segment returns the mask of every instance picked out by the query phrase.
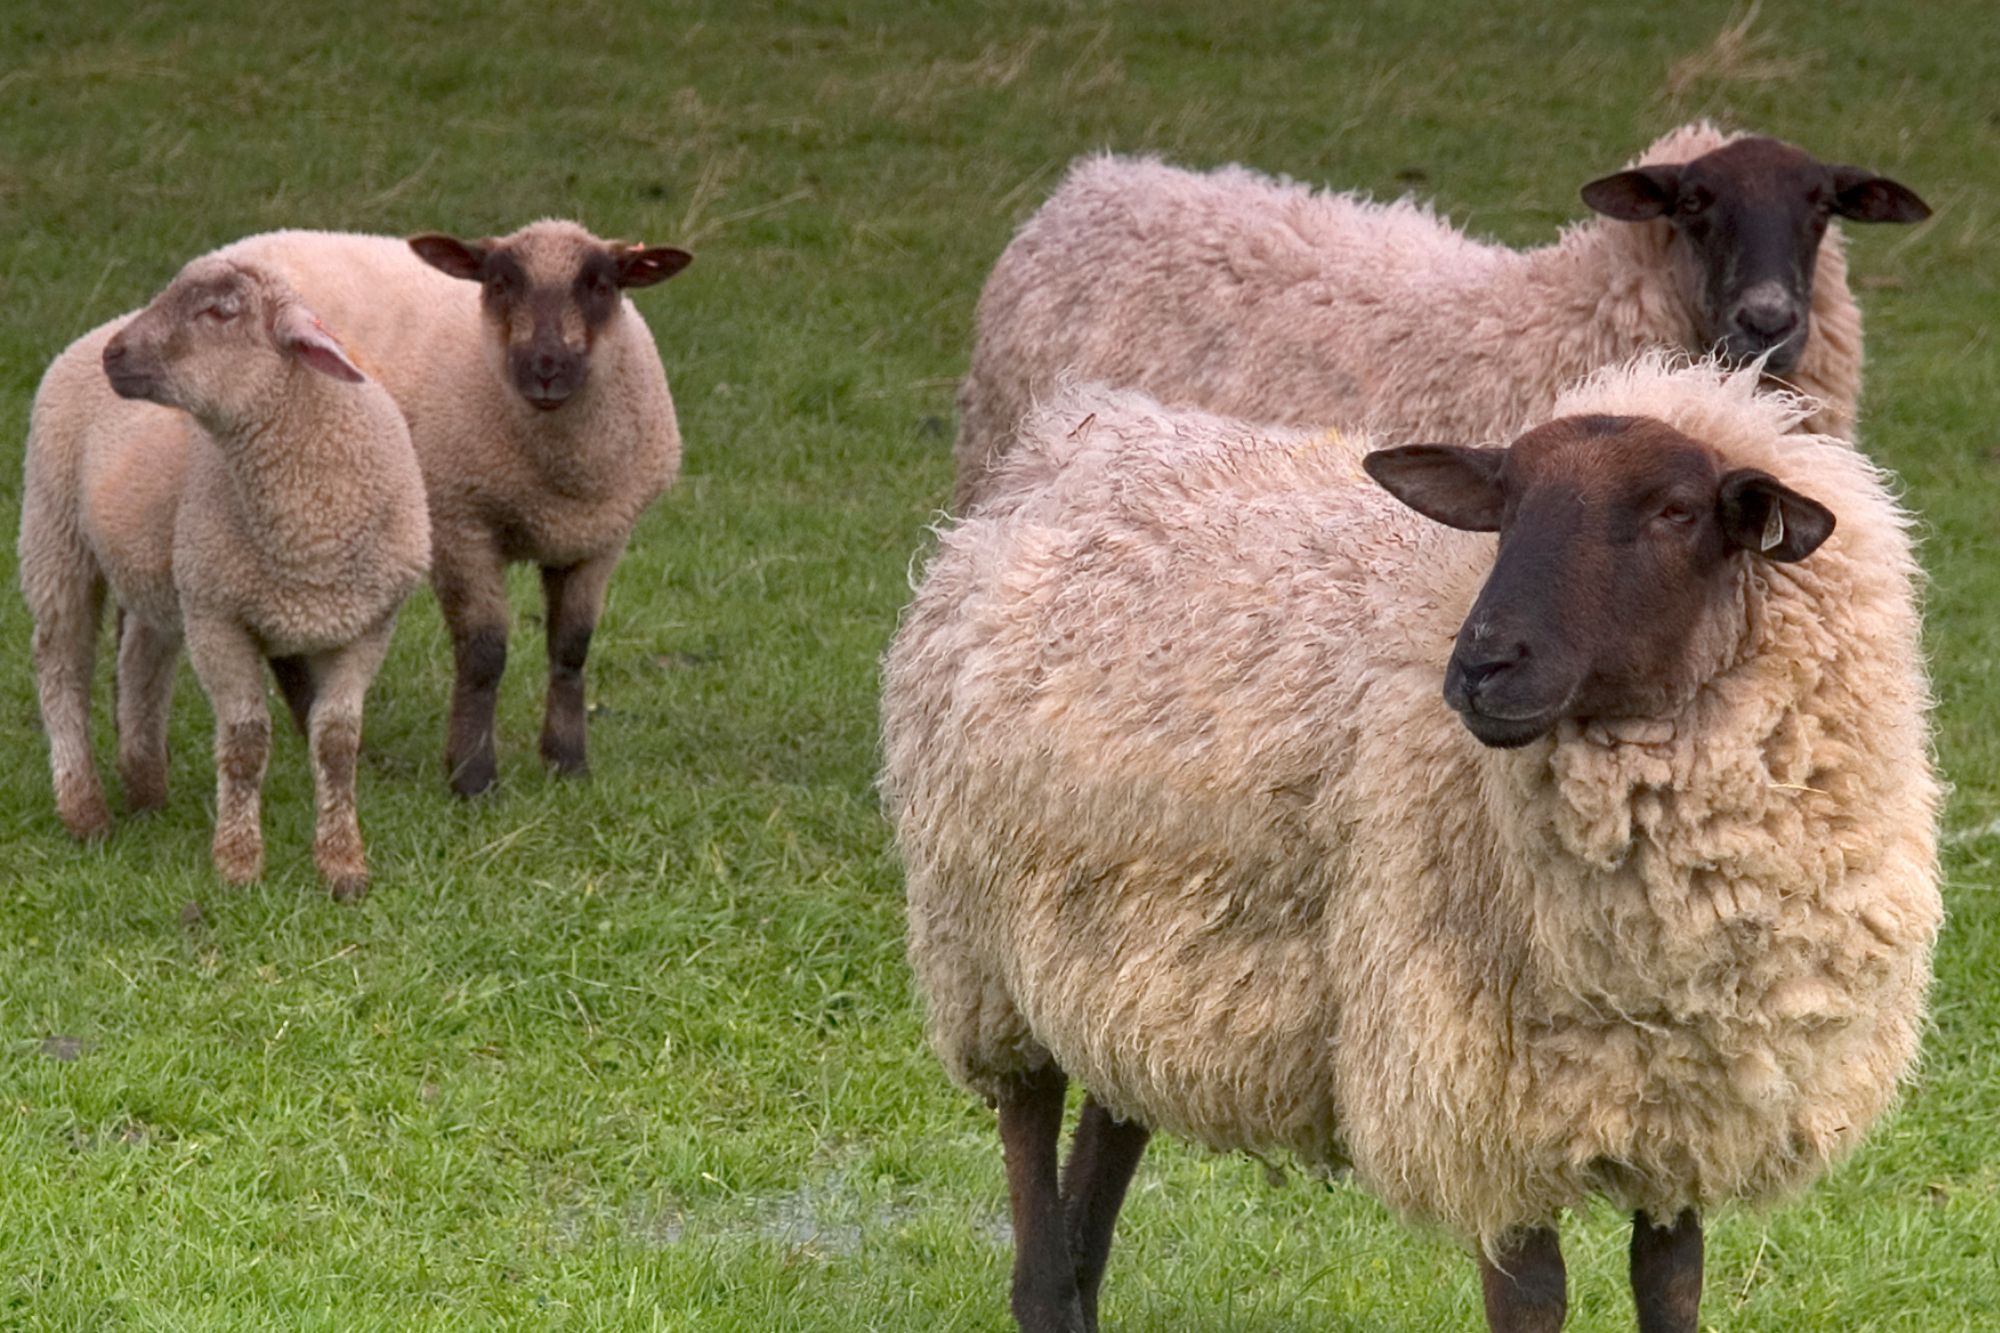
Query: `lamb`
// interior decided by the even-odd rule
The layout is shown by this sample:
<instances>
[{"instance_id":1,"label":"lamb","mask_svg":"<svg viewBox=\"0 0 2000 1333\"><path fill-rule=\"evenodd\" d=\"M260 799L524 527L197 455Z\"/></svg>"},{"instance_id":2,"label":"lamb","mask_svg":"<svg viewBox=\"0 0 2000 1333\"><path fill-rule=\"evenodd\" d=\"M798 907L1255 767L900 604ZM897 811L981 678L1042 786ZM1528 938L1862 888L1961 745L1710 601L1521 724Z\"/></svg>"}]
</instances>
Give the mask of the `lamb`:
<instances>
[{"instance_id":1,"label":"lamb","mask_svg":"<svg viewBox=\"0 0 2000 1333\"><path fill-rule=\"evenodd\" d=\"M882 788L908 878L909 947L933 1047L955 1080L997 1104L1017 1241L1012 1305L1023 1330L1091 1330L1115 1214L1151 1131L1343 1167L1398 1211L1477 1247L1492 1328L1554 1330L1565 1313L1557 1214L1598 1194L1634 1213L1632 1279L1644 1330L1695 1330L1703 1211L1797 1190L1855 1143L1889 1104L1916 1051L1940 910L1933 776L1909 523L1878 469L1840 439L1794 432L1810 405L1715 363L1676 367L1655 353L1563 393L1546 422L1501 451L1425 444L1373 452L1365 435L1251 427L1097 386L1072 389L1029 415L988 501L944 533L884 663ZM1067 1078L1089 1092L1059 1186L1055 1153Z\"/></svg>"},{"instance_id":2,"label":"lamb","mask_svg":"<svg viewBox=\"0 0 2000 1333\"><path fill-rule=\"evenodd\" d=\"M663 282L691 262L686 251L602 241L574 222L544 219L503 238L471 242L433 233L411 238L287 230L244 238L217 253L274 266L339 328L359 360L380 378L409 418L428 493L434 538L433 581L453 645L455 680L447 730L446 765L451 789L466 797L488 789L496 778L495 707L507 649L506 564L529 559L542 567L549 679L540 754L561 775L587 772L583 669L611 576L639 516L678 476L681 441L666 377L646 322L620 292ZM296 709L311 690L304 682L280 677Z\"/></svg>"},{"instance_id":3,"label":"lamb","mask_svg":"<svg viewBox=\"0 0 2000 1333\"><path fill-rule=\"evenodd\" d=\"M262 873L260 794L271 739L262 670L274 658L313 686L307 729L317 797L314 861L334 898L356 899L367 891L366 859L354 804L363 697L385 654L399 606L429 569L430 533L419 468L404 419L384 388L366 378L314 313L274 272L248 262L193 261L146 307L83 335L50 365L31 408L19 553L21 582L35 621L33 648L59 815L79 839L106 834L111 821L89 748L90 685L97 630L107 589L120 610L117 679L118 762L128 804L141 811L166 802L166 725L181 640L216 713L217 810L212 860L227 882L249 882Z\"/></svg>"},{"instance_id":4,"label":"lamb","mask_svg":"<svg viewBox=\"0 0 2000 1333\"><path fill-rule=\"evenodd\" d=\"M1671 131L1643 152L1639 165L1583 186L1583 200L1602 216L1566 229L1555 244L1524 252L1468 238L1420 203L1321 193L1236 166L1195 174L1147 158L1085 157L1006 248L981 294L972 364L960 390L955 503L961 511L985 493L989 470L1023 414L1066 371L1232 416L1284 424L1366 426L1387 442L1444 438L1504 440L1542 417L1568 382L1654 345L1701 353L1717 346L1738 363L1767 355L1765 369L1821 401L1807 427L1852 439L1862 371L1861 319L1847 282L1843 240L1830 214L1862 222L1917 222L1929 209L1907 187L1858 167L1831 166L1772 138L1731 136L1700 122Z\"/></svg>"}]
</instances>

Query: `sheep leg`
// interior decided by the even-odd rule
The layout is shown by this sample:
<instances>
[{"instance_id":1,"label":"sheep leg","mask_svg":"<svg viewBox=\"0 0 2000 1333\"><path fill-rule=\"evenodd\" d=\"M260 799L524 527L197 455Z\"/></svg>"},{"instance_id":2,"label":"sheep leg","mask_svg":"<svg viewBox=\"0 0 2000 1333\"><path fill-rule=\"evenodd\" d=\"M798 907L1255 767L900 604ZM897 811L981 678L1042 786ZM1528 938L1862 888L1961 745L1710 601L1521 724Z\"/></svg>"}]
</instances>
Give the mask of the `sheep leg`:
<instances>
[{"instance_id":1,"label":"sheep leg","mask_svg":"<svg viewBox=\"0 0 2000 1333\"><path fill-rule=\"evenodd\" d=\"M446 765L449 784L457 795L469 797L487 790L496 779L495 724L497 693L507 656L507 612L503 561L496 547L474 535L435 533L433 581L453 645L455 676L447 733Z\"/></svg>"},{"instance_id":2,"label":"sheep leg","mask_svg":"<svg viewBox=\"0 0 2000 1333\"><path fill-rule=\"evenodd\" d=\"M310 663L309 683L314 687L308 729L316 793L315 863L331 896L338 901L357 901L368 892L368 872L356 808L355 783L365 693L385 657L393 630L393 613L349 645Z\"/></svg>"},{"instance_id":3,"label":"sheep leg","mask_svg":"<svg viewBox=\"0 0 2000 1333\"><path fill-rule=\"evenodd\" d=\"M111 818L89 747L89 718L94 655L106 586L90 554L76 541L67 540L43 514L46 498L30 496L23 522L22 585L33 614L32 654L36 669L40 709L49 743L52 781L58 813L69 832L78 839L95 839L108 834ZM55 548L55 555L31 563L28 552Z\"/></svg>"},{"instance_id":4,"label":"sheep leg","mask_svg":"<svg viewBox=\"0 0 2000 1333\"><path fill-rule=\"evenodd\" d=\"M1151 1136L1148 1128L1135 1122L1118 1120L1092 1096L1085 1099L1061 1178L1067 1240L1075 1265L1076 1279L1086 1332L1096 1331L1098 1294L1108 1258L1116 1220L1130 1182Z\"/></svg>"},{"instance_id":5,"label":"sheep leg","mask_svg":"<svg viewBox=\"0 0 2000 1333\"><path fill-rule=\"evenodd\" d=\"M118 738L118 761L127 807L133 811L152 810L166 805L167 731L180 635L149 625L135 616L123 616L115 678L119 686L114 701Z\"/></svg>"},{"instance_id":6,"label":"sheep leg","mask_svg":"<svg viewBox=\"0 0 2000 1333\"><path fill-rule=\"evenodd\" d=\"M1552 1228L1540 1228L1511 1235L1496 1257L1479 1256L1484 1308L1491 1333L1558 1333L1566 1315L1566 1276L1557 1232Z\"/></svg>"},{"instance_id":7,"label":"sheep leg","mask_svg":"<svg viewBox=\"0 0 2000 1333\"><path fill-rule=\"evenodd\" d=\"M1067 1079L1054 1065L1017 1079L996 1101L1007 1176L1015 1250L1010 1306L1022 1333L1086 1333L1073 1264L1066 1239L1057 1165Z\"/></svg>"},{"instance_id":8,"label":"sheep leg","mask_svg":"<svg viewBox=\"0 0 2000 1333\"><path fill-rule=\"evenodd\" d=\"M1655 1228L1643 1212L1634 1215L1630 1252L1630 1270L1640 1333L1696 1333L1703 1276L1704 1241L1699 1215L1693 1209L1683 1211L1668 1228Z\"/></svg>"},{"instance_id":9,"label":"sheep leg","mask_svg":"<svg viewBox=\"0 0 2000 1333\"><path fill-rule=\"evenodd\" d=\"M211 702L216 722L217 810L211 857L224 881L238 884L253 881L262 873L263 851L260 822L261 787L270 749L271 732L263 678L264 656L248 633L224 620L188 617L186 642L198 677Z\"/></svg>"},{"instance_id":10,"label":"sheep leg","mask_svg":"<svg viewBox=\"0 0 2000 1333\"><path fill-rule=\"evenodd\" d=\"M549 678L544 723L540 744L542 758L561 775L580 775L587 772L585 695L583 673L590 643L619 553L615 552L566 567L542 566Z\"/></svg>"},{"instance_id":11,"label":"sheep leg","mask_svg":"<svg viewBox=\"0 0 2000 1333\"><path fill-rule=\"evenodd\" d=\"M298 732L302 736L309 735L310 717L314 699L315 683L310 665L304 655L275 656L269 659L270 668Z\"/></svg>"}]
</instances>

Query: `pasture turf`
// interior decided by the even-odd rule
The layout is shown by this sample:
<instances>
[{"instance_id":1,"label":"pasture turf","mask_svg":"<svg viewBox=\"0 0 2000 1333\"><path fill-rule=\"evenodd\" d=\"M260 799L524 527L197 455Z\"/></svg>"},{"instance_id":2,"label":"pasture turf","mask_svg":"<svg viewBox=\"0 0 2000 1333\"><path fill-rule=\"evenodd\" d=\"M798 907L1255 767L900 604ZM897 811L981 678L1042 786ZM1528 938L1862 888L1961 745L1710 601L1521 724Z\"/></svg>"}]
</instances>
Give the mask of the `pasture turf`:
<instances>
[{"instance_id":1,"label":"pasture turf","mask_svg":"<svg viewBox=\"0 0 2000 1333\"><path fill-rule=\"evenodd\" d=\"M901 884L874 795L876 666L948 486L952 401L984 272L1075 154L1110 146L1433 199L1476 232L1530 244L1581 213L1575 189L1681 119L1710 114L1899 176L1937 208L1924 227L1850 231L1870 342L1866 447L1900 473L1924 522L1940 760L1951 781L1946 928L1925 1061L1901 1111L1820 1187L1774 1212L1712 1218L1704 1325L1726 1330L1974 1330L2000 1325L2000 552L1995 551L2000 71L1990 0L1903 7L1851 0L1605 6L1490 0L1343 5L741 1L309 5L12 0L0 13L0 504L12 533L28 404L43 365L72 337L149 297L190 254L279 225L493 234L549 213L698 254L692 270L638 299L663 348L687 443L685 477L636 532L591 657L593 779L561 785L533 760L542 679L538 592L520 572L497 793L469 804L447 798L439 770L449 656L431 595L414 598L369 703L360 799L376 886L359 908L329 903L310 870L310 787L299 742L281 736L267 789L268 876L250 891L222 888L207 864L213 789L206 702L184 669L174 721L171 805L94 848L72 846L53 815L19 596L0 600L0 1094L0 1327L44 1329L404 1329L1005 1330L1008 1251L999 1154L989 1112L951 1086L926 1051L902 953ZM1428 1330L1477 1324L1474 1265L1444 1242L1407 1231L1357 1189L1159 1144L1133 1189L1106 1291L1107 1330ZM1573 1329L1629 1329L1621 1220L1600 1209L1569 1224Z\"/></svg>"}]
</instances>

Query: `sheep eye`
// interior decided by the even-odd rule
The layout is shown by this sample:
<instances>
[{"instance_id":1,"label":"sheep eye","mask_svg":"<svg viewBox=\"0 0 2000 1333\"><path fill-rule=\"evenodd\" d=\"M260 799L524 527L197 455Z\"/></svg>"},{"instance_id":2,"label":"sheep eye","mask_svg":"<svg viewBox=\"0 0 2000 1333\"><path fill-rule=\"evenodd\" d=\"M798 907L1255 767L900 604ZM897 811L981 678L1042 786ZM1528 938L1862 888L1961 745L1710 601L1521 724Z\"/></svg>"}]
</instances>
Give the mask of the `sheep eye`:
<instances>
[{"instance_id":1,"label":"sheep eye","mask_svg":"<svg viewBox=\"0 0 2000 1333\"><path fill-rule=\"evenodd\" d=\"M225 323L236 318L240 311L235 305L228 303L215 303L204 307L198 313L200 317L219 323Z\"/></svg>"},{"instance_id":2,"label":"sheep eye","mask_svg":"<svg viewBox=\"0 0 2000 1333\"><path fill-rule=\"evenodd\" d=\"M1681 194L1676 205L1677 212L1685 216L1693 216L1704 212L1713 200L1704 192L1697 191Z\"/></svg>"},{"instance_id":3,"label":"sheep eye","mask_svg":"<svg viewBox=\"0 0 2000 1333\"><path fill-rule=\"evenodd\" d=\"M1693 507L1675 502L1663 508L1658 515L1660 519L1671 525L1678 527L1687 527L1695 522L1697 516Z\"/></svg>"}]
</instances>

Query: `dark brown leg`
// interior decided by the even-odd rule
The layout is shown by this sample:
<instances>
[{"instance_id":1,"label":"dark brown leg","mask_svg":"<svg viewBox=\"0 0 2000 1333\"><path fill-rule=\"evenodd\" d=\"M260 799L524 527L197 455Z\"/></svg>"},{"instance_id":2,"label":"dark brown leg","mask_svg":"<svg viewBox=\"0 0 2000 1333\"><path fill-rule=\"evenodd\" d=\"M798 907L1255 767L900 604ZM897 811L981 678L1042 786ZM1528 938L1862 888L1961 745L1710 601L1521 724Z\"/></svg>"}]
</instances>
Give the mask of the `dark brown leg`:
<instances>
[{"instance_id":1,"label":"dark brown leg","mask_svg":"<svg viewBox=\"0 0 2000 1333\"><path fill-rule=\"evenodd\" d=\"M498 686L506 663L505 623L474 629L461 634L454 627L453 642L455 677L447 734L447 769L450 786L457 795L470 798L490 788L497 774L495 735Z\"/></svg>"},{"instance_id":2,"label":"dark brown leg","mask_svg":"<svg viewBox=\"0 0 2000 1333\"><path fill-rule=\"evenodd\" d=\"M1696 1333L1703 1278L1704 1242L1698 1213L1687 1209L1667 1228L1655 1228L1643 1213L1635 1214L1630 1247L1630 1271L1640 1333Z\"/></svg>"},{"instance_id":3,"label":"dark brown leg","mask_svg":"<svg viewBox=\"0 0 2000 1333\"><path fill-rule=\"evenodd\" d=\"M271 670L299 734L303 737L309 735L310 717L314 693L314 683L307 659L301 655L269 658Z\"/></svg>"},{"instance_id":4,"label":"dark brown leg","mask_svg":"<svg viewBox=\"0 0 2000 1333\"><path fill-rule=\"evenodd\" d=\"M1067 1078L1053 1066L1020 1079L998 1099L999 1126L1007 1174L1015 1247L1011 1307L1022 1333L1084 1333L1085 1326L1078 1298L1074 1267L1066 1240L1057 1164Z\"/></svg>"},{"instance_id":5,"label":"dark brown leg","mask_svg":"<svg viewBox=\"0 0 2000 1333\"><path fill-rule=\"evenodd\" d=\"M461 519L445 519L433 508L433 581L441 612L452 641L455 671L446 742L447 777L452 790L460 796L474 796L491 786L496 776L495 723L498 687L506 662L508 615L504 577L505 563L490 531Z\"/></svg>"},{"instance_id":6,"label":"dark brown leg","mask_svg":"<svg viewBox=\"0 0 2000 1333\"><path fill-rule=\"evenodd\" d=\"M544 760L563 776L581 775L587 771L584 669L599 607L603 584L595 580L596 571L585 564L562 568L542 567L549 680L540 750ZM590 596L594 588L599 598Z\"/></svg>"},{"instance_id":7,"label":"dark brown leg","mask_svg":"<svg viewBox=\"0 0 2000 1333\"><path fill-rule=\"evenodd\" d=\"M1551 1228L1539 1228L1509 1237L1496 1262L1482 1254L1479 1259L1485 1313L1491 1333L1558 1333L1566 1315L1566 1278L1557 1232Z\"/></svg>"},{"instance_id":8,"label":"dark brown leg","mask_svg":"<svg viewBox=\"0 0 2000 1333\"><path fill-rule=\"evenodd\" d=\"M1136 1122L1120 1121L1092 1097L1085 1098L1061 1180L1067 1238L1074 1265L1086 1333L1096 1333L1098 1294L1107 1262L1116 1220L1128 1187L1149 1141L1151 1131Z\"/></svg>"}]
</instances>

